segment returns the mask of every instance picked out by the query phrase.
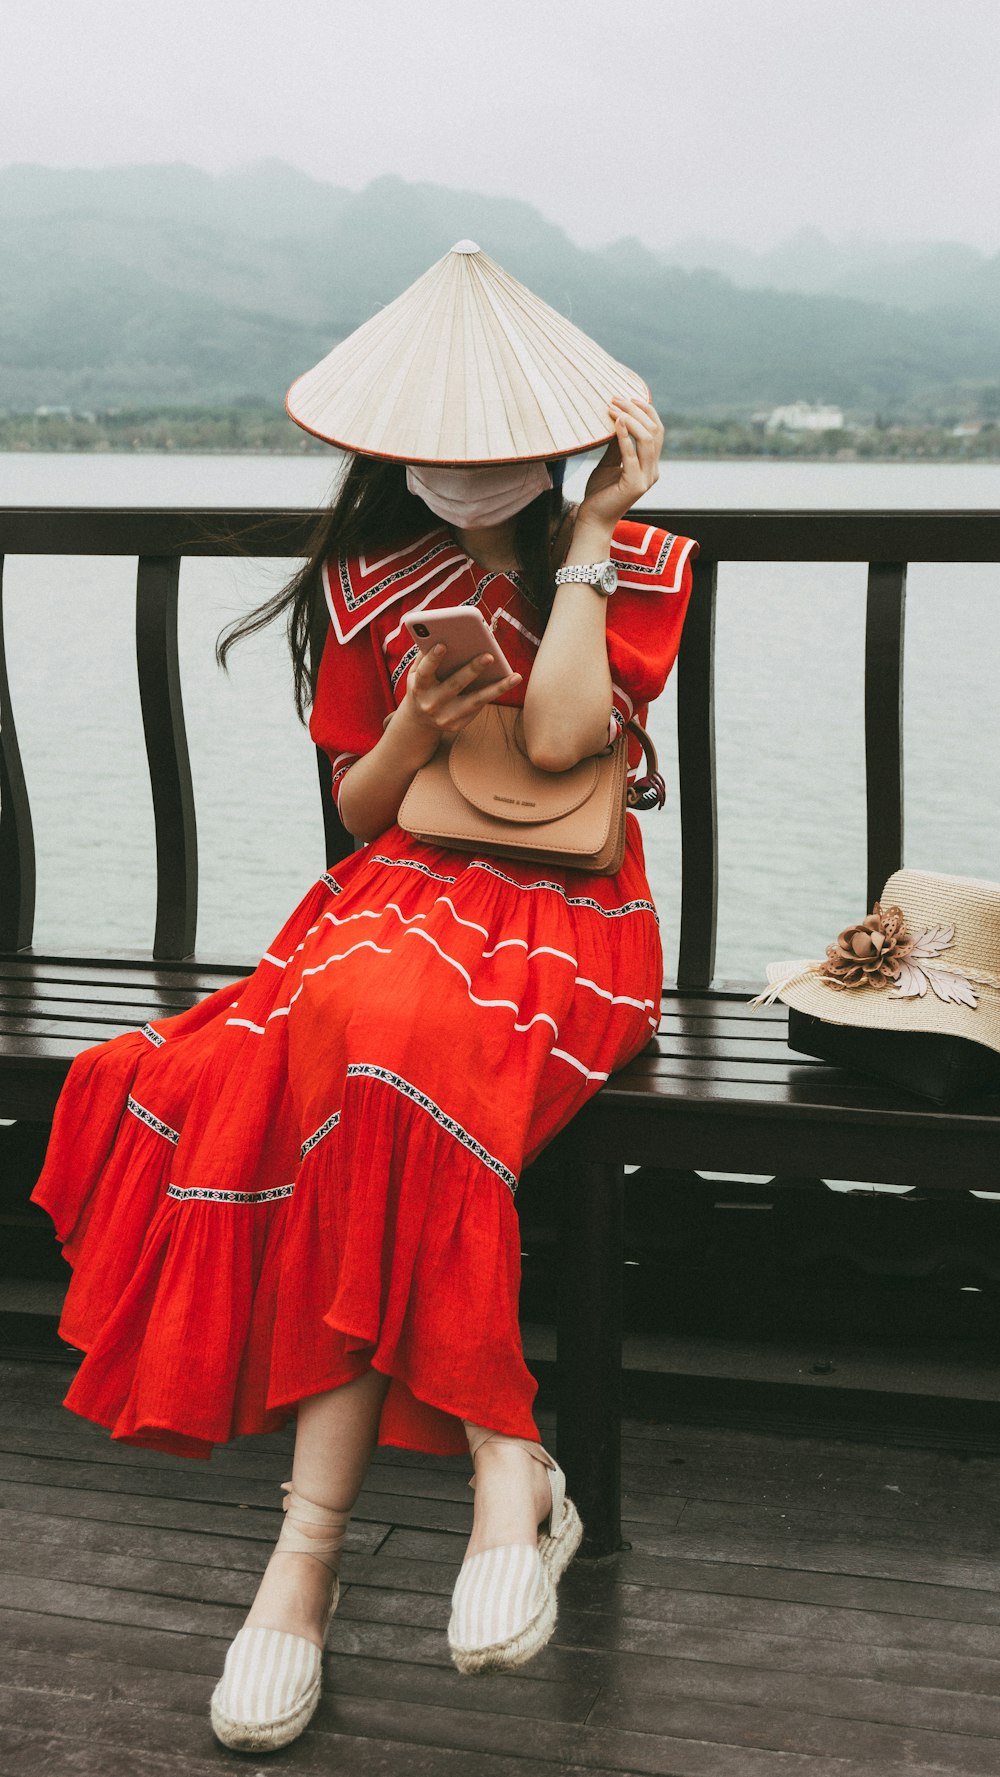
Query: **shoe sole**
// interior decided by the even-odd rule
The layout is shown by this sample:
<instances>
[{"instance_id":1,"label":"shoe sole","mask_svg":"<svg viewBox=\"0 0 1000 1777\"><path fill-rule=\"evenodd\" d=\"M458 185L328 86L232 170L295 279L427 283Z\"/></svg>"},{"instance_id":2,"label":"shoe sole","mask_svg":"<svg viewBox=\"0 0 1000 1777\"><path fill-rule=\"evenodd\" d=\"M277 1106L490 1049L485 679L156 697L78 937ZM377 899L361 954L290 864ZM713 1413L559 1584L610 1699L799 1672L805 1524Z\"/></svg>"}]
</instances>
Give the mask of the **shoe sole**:
<instances>
[{"instance_id":1,"label":"shoe sole","mask_svg":"<svg viewBox=\"0 0 1000 1777\"><path fill-rule=\"evenodd\" d=\"M232 1720L217 1707L213 1696L210 1713L212 1728L218 1739L231 1749L257 1752L280 1748L290 1743L302 1733L316 1711L321 1693L321 1683L318 1679L298 1706L285 1717L276 1720L254 1724Z\"/></svg>"},{"instance_id":2,"label":"shoe sole","mask_svg":"<svg viewBox=\"0 0 1000 1777\"><path fill-rule=\"evenodd\" d=\"M475 1648L463 1648L450 1642L453 1663L464 1673L513 1669L525 1663L541 1651L551 1638L557 1622L557 1584L581 1544L583 1533L582 1522L572 1501L566 1498L560 1528L553 1536L541 1536L538 1543L539 1554L549 1583L539 1611L517 1635L504 1641Z\"/></svg>"}]
</instances>

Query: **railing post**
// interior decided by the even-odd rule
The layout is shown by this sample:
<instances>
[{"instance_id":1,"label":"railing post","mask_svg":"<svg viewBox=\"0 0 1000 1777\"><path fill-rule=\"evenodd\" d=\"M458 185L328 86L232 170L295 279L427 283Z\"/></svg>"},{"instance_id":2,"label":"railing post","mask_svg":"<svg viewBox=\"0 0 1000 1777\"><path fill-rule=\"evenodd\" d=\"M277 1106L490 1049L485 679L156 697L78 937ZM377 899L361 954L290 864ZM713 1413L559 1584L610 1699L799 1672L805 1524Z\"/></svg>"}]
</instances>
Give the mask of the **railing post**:
<instances>
[{"instance_id":1,"label":"railing post","mask_svg":"<svg viewBox=\"0 0 1000 1777\"><path fill-rule=\"evenodd\" d=\"M867 811L867 908L871 908L882 893L886 881L903 863L903 680L906 563L870 562L868 572L865 671L865 739Z\"/></svg>"},{"instance_id":2,"label":"railing post","mask_svg":"<svg viewBox=\"0 0 1000 1777\"><path fill-rule=\"evenodd\" d=\"M29 801L20 755L10 696L6 665L3 611L3 559L0 555L0 951L9 952L28 949L32 943L35 900L35 854Z\"/></svg>"},{"instance_id":3,"label":"railing post","mask_svg":"<svg viewBox=\"0 0 1000 1777\"><path fill-rule=\"evenodd\" d=\"M583 1555L607 1556L621 1547L621 1441L624 1221L624 1164L574 1156L572 1151L564 1162L561 1195L560 1272L557 1305L557 1452L585 1528Z\"/></svg>"},{"instance_id":4,"label":"railing post","mask_svg":"<svg viewBox=\"0 0 1000 1777\"><path fill-rule=\"evenodd\" d=\"M693 564L693 587L679 651L677 714L682 858L680 938L677 977L679 988L708 988L715 972L718 882L718 843L714 689L714 648L717 561L698 557Z\"/></svg>"},{"instance_id":5,"label":"railing post","mask_svg":"<svg viewBox=\"0 0 1000 1777\"><path fill-rule=\"evenodd\" d=\"M178 654L177 616L180 557L176 556L141 556L137 572L136 625L138 679L155 823L157 872L157 909L153 953L154 959L177 960L193 955L196 935L198 874L195 806L183 711Z\"/></svg>"}]
</instances>

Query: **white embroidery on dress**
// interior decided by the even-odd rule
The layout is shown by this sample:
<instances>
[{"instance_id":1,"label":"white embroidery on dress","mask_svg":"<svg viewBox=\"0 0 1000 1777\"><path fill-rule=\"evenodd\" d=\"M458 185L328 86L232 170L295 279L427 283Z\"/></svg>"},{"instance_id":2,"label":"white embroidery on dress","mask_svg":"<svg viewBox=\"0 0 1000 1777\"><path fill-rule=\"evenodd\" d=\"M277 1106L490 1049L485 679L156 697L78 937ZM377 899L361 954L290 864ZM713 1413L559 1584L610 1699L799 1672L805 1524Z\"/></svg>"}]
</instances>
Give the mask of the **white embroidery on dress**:
<instances>
[{"instance_id":1,"label":"white embroidery on dress","mask_svg":"<svg viewBox=\"0 0 1000 1777\"><path fill-rule=\"evenodd\" d=\"M554 1057L564 1060L584 1075L586 1079L605 1081L609 1078L609 1073L590 1070L580 1060L566 1052L553 1047L549 1053Z\"/></svg>"},{"instance_id":2,"label":"white embroidery on dress","mask_svg":"<svg viewBox=\"0 0 1000 1777\"><path fill-rule=\"evenodd\" d=\"M153 1045L157 1047L161 1046L165 1043L166 1039L163 1035L155 1031L148 1022L141 1027L141 1034L147 1038Z\"/></svg>"},{"instance_id":3,"label":"white embroidery on dress","mask_svg":"<svg viewBox=\"0 0 1000 1777\"><path fill-rule=\"evenodd\" d=\"M638 544L628 544L615 537L612 546L614 550L634 554L644 555L654 534L655 527L648 526L642 538Z\"/></svg>"},{"instance_id":4,"label":"white embroidery on dress","mask_svg":"<svg viewBox=\"0 0 1000 1777\"><path fill-rule=\"evenodd\" d=\"M645 578L655 578L660 575L673 545L677 540L675 534L666 532L656 559L653 563L630 562L623 564L627 568L629 576L641 576ZM611 556L614 557L617 551L632 553L628 545L622 545L613 537L611 547ZM650 539L647 533L646 543Z\"/></svg>"},{"instance_id":5,"label":"white embroidery on dress","mask_svg":"<svg viewBox=\"0 0 1000 1777\"><path fill-rule=\"evenodd\" d=\"M517 619L512 616L505 608L500 608L496 614L493 625L501 618L522 635L537 649L541 644L539 638Z\"/></svg>"},{"instance_id":6,"label":"white embroidery on dress","mask_svg":"<svg viewBox=\"0 0 1000 1777\"><path fill-rule=\"evenodd\" d=\"M422 937L464 977L473 1003L486 1007L506 1007L518 1013L521 1007L510 1000L480 1000L472 991L472 978L462 963L445 951L434 937L418 928L415 922L425 922L433 916L423 911L407 917L396 903L390 902L380 909L366 909L341 918L331 913L323 914L324 919L339 927L361 920L381 920L388 911L395 914L406 929L405 935ZM549 955L578 968L578 958L553 946L539 945L532 947L523 938L501 939L493 948L480 951L480 959L487 962L504 949L518 947L526 952L525 961L540 955ZM626 995L615 995L592 980L576 975L575 985L592 991L612 1005L624 1004L642 1010L655 1006L652 1000L640 1001ZM435 903L435 907L446 906L457 923L489 939L488 929L459 915L450 897L441 895ZM514 1029L520 1031L528 1030L533 1023L545 1018L558 1036L558 1028L549 1015L538 1013L527 1025L515 1024Z\"/></svg>"},{"instance_id":7,"label":"white embroidery on dress","mask_svg":"<svg viewBox=\"0 0 1000 1777\"><path fill-rule=\"evenodd\" d=\"M340 586L347 610L352 614L382 594L400 581L407 578L439 557L455 559L455 550L450 541L439 541L416 560L384 577L365 590L356 593L351 583L348 570L348 559L343 556L338 558L337 567Z\"/></svg>"},{"instance_id":8,"label":"white embroidery on dress","mask_svg":"<svg viewBox=\"0 0 1000 1777\"><path fill-rule=\"evenodd\" d=\"M288 1017L295 1002L303 992L307 978L322 973L334 962L347 959L359 950L366 949L388 956L392 954L391 950L379 946L371 940L362 940L347 951L330 955L322 963L312 967L303 967L302 979L287 1004L272 1009L267 1015L263 1025L259 1025L247 1018L226 1019L226 1026L238 1026L260 1035L265 1034L267 1024L274 1018Z\"/></svg>"}]
</instances>

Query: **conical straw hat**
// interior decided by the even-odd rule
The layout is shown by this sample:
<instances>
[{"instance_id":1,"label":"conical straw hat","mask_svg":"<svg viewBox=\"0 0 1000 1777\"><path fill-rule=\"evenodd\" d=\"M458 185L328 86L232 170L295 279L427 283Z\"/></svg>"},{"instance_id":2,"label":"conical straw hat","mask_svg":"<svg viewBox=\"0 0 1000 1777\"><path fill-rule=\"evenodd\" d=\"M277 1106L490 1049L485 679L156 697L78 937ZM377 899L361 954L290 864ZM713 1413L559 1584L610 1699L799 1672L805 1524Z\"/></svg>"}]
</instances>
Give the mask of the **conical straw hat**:
<instances>
[{"instance_id":1,"label":"conical straw hat","mask_svg":"<svg viewBox=\"0 0 1000 1777\"><path fill-rule=\"evenodd\" d=\"M769 964L767 971L770 987L755 1004L777 999L829 1023L873 1029L948 1034L964 1037L1000 1052L1000 883L904 869L890 877L879 900L883 910L898 906L904 917L904 936L915 941L896 984L875 988L868 985L836 990L819 973L822 961Z\"/></svg>"},{"instance_id":2,"label":"conical straw hat","mask_svg":"<svg viewBox=\"0 0 1000 1777\"><path fill-rule=\"evenodd\" d=\"M614 436L606 405L615 394L649 399L648 385L466 239L458 243L398 297L361 326L293 384L285 401L289 416L306 431L347 450L418 463L476 464L567 456L607 442Z\"/></svg>"}]
</instances>

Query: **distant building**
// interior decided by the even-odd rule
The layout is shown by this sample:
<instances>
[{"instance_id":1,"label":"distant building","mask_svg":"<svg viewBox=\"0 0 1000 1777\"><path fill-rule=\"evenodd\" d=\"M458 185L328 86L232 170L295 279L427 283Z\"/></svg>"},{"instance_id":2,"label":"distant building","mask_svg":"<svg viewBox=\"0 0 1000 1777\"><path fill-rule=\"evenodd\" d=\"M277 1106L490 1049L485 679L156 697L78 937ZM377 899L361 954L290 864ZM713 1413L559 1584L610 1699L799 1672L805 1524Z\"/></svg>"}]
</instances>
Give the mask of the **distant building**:
<instances>
[{"instance_id":1,"label":"distant building","mask_svg":"<svg viewBox=\"0 0 1000 1777\"><path fill-rule=\"evenodd\" d=\"M95 412L88 410L74 410L70 405L41 405L34 409L33 416L35 420L52 418L73 419L87 423L96 424L97 417Z\"/></svg>"},{"instance_id":2,"label":"distant building","mask_svg":"<svg viewBox=\"0 0 1000 1777\"><path fill-rule=\"evenodd\" d=\"M952 435L958 437L968 437L977 436L983 428L983 423L979 421L962 421L952 427Z\"/></svg>"},{"instance_id":3,"label":"distant building","mask_svg":"<svg viewBox=\"0 0 1000 1777\"><path fill-rule=\"evenodd\" d=\"M844 414L839 408L823 404L810 404L800 401L773 409L766 421L766 430L771 431L782 429L793 431L817 431L840 430L844 429Z\"/></svg>"}]
</instances>

